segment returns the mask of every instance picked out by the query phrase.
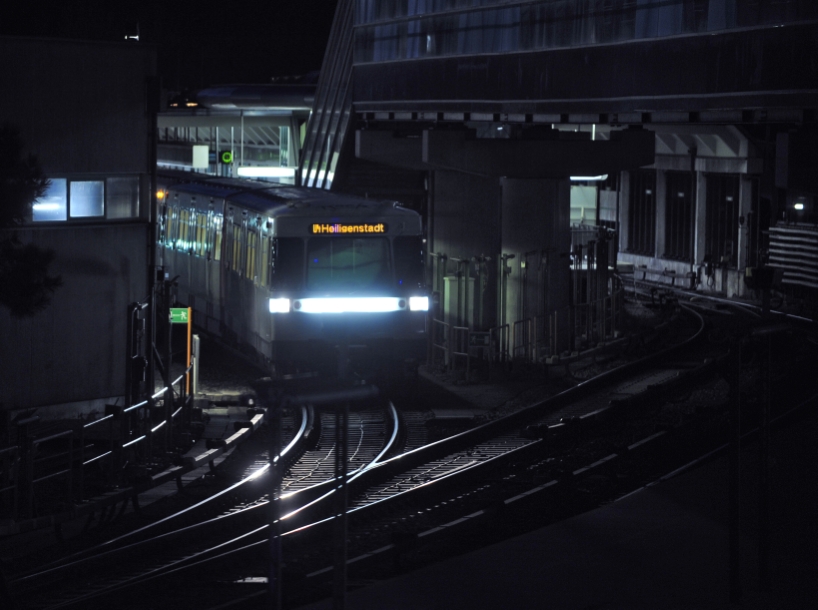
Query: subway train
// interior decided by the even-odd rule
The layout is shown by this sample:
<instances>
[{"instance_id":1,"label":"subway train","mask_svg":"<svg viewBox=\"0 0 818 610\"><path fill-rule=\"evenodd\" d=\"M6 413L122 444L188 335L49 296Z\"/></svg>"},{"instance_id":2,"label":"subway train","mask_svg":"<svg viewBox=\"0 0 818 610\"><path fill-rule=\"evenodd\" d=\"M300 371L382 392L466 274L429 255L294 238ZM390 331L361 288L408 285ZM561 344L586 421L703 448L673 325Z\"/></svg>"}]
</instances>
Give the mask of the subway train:
<instances>
[{"instance_id":1,"label":"subway train","mask_svg":"<svg viewBox=\"0 0 818 610\"><path fill-rule=\"evenodd\" d=\"M270 366L272 376L311 372L333 376L345 373L340 364L357 363L374 376L404 374L415 369L424 352L429 301L424 280L424 241L421 215L392 201L377 201L290 185L220 177L162 169L157 174L159 208L157 233L158 253L167 278L173 278L179 305L192 307L194 326Z\"/></svg>"}]
</instances>

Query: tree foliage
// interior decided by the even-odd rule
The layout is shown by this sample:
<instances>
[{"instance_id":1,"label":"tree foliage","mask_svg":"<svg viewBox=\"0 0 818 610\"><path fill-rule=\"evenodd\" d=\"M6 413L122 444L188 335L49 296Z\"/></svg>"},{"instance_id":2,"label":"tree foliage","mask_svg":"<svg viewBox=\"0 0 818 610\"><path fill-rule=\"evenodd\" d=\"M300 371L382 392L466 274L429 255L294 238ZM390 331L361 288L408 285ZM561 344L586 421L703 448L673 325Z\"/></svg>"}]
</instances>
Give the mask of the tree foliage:
<instances>
[{"instance_id":1,"label":"tree foliage","mask_svg":"<svg viewBox=\"0 0 818 610\"><path fill-rule=\"evenodd\" d=\"M55 290L62 284L61 277L49 275L48 270L55 257L54 250L31 244L21 244L14 230L31 219L33 203L45 194L49 184L35 155L23 156L23 143L18 131L10 126L1 126L0 131L0 304L8 308L13 316L19 318L33 316L47 307Z\"/></svg>"}]
</instances>

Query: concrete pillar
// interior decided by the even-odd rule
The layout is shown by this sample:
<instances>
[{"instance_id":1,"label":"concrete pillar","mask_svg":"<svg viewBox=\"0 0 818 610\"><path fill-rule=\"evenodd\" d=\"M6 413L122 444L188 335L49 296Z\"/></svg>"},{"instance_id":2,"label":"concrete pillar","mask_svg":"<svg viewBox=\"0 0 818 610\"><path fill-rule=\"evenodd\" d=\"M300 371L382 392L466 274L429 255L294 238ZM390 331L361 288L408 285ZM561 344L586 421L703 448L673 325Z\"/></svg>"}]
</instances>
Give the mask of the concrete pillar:
<instances>
[{"instance_id":1,"label":"concrete pillar","mask_svg":"<svg viewBox=\"0 0 818 610\"><path fill-rule=\"evenodd\" d=\"M706 238L706 197L707 193L706 186L706 178L704 172L698 171L696 182L694 222L695 240L695 248L694 257L696 265L700 265L704 258Z\"/></svg>"},{"instance_id":2,"label":"concrete pillar","mask_svg":"<svg viewBox=\"0 0 818 610\"><path fill-rule=\"evenodd\" d=\"M472 293L472 307L475 312L479 311L477 299L481 299L487 326L492 327L496 318L496 263L500 250L501 203L500 194L500 180L495 177L483 177L457 172L439 170L435 172L430 195L433 200L430 222L435 228L429 248L431 252L445 254L449 260L456 258L464 259L484 255L492 258L486 292L479 295ZM456 265L450 261L447 268L452 275L456 270ZM470 265L471 277L478 278L475 265Z\"/></svg>"},{"instance_id":3,"label":"concrete pillar","mask_svg":"<svg viewBox=\"0 0 818 610\"><path fill-rule=\"evenodd\" d=\"M655 239L655 252L657 257L664 257L666 252L666 235L667 213L666 180L666 172L661 170L656 170L656 181L655 200L656 204Z\"/></svg>"},{"instance_id":4,"label":"concrete pillar","mask_svg":"<svg viewBox=\"0 0 818 610\"><path fill-rule=\"evenodd\" d=\"M629 170L620 172L619 213L618 223L619 241L618 252L623 252L627 251L629 235L629 227L628 223L629 213L630 173Z\"/></svg>"},{"instance_id":5,"label":"concrete pillar","mask_svg":"<svg viewBox=\"0 0 818 610\"><path fill-rule=\"evenodd\" d=\"M522 310L530 315L550 314L556 311L566 313L558 318L561 327L558 331L561 345L559 351L568 349L569 262L570 242L570 183L568 179L514 179L504 178L502 182L503 215L502 220L502 253L515 255L507 288L506 311L503 319L498 319L498 323L508 323L512 329ZM548 283L538 291L537 283L541 278ZM520 265L525 260L526 267Z\"/></svg>"},{"instance_id":6,"label":"concrete pillar","mask_svg":"<svg viewBox=\"0 0 818 610\"><path fill-rule=\"evenodd\" d=\"M747 251L749 238L748 231L749 224L748 222L749 214L752 208L752 177L745 174L740 175L739 194L739 206L738 213L740 217L744 219L740 224L739 228L737 244L738 249L737 266L741 276L748 263L748 253Z\"/></svg>"}]
</instances>

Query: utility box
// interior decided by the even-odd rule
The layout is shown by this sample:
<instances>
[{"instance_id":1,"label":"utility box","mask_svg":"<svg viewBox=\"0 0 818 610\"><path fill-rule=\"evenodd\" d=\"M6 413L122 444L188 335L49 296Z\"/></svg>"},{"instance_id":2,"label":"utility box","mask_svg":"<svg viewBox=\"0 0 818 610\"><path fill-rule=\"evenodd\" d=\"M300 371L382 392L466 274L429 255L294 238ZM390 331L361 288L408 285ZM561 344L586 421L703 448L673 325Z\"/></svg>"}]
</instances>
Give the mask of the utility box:
<instances>
[{"instance_id":1,"label":"utility box","mask_svg":"<svg viewBox=\"0 0 818 610\"><path fill-rule=\"evenodd\" d=\"M445 276L444 281L443 310L443 321L451 326L471 326L474 318L474 299L475 282L473 277Z\"/></svg>"}]
</instances>

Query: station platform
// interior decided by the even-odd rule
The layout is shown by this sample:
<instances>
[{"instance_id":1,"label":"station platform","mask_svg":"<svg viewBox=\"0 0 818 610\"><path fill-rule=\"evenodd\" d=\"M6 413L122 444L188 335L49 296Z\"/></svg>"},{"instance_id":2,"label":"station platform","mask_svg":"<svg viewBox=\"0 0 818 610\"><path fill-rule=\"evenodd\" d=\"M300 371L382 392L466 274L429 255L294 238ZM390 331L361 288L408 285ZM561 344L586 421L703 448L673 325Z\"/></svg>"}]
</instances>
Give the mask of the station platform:
<instances>
[{"instance_id":1,"label":"station platform","mask_svg":"<svg viewBox=\"0 0 818 610\"><path fill-rule=\"evenodd\" d=\"M818 418L814 413L796 423L771 434L771 463L769 586L762 587L759 579L758 522L758 447L750 442L742 450L740 573L741 601L731 603L728 504L728 459L725 454L636 491L612 503L521 536L384 581L372 583L348 592L347 607L354 610L551 609L582 610L698 609L745 608L756 610L814 608L818 597L818 519L818 449L814 441L818 432ZM472 406L477 412L529 388L460 386L435 380L434 375L424 374L425 379L440 384L467 403L471 396L482 397ZM300 608L304 610L329 610L334 602L329 598Z\"/></svg>"}]
</instances>

